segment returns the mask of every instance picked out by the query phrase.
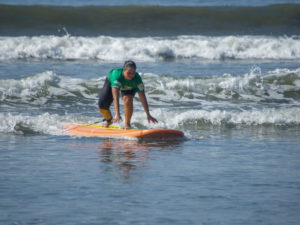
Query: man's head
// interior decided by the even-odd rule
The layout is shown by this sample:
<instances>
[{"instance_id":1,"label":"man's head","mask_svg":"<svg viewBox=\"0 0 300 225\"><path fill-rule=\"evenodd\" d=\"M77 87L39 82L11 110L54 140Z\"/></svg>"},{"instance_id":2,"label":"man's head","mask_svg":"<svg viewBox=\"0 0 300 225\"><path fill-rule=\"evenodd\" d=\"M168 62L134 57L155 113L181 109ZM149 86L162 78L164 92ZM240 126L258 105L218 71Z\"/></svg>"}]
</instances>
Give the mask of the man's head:
<instances>
[{"instance_id":1,"label":"man's head","mask_svg":"<svg viewBox=\"0 0 300 225\"><path fill-rule=\"evenodd\" d=\"M123 68L123 73L126 80L132 80L134 78L136 71L136 65L134 61L130 60L129 60L125 62Z\"/></svg>"}]
</instances>

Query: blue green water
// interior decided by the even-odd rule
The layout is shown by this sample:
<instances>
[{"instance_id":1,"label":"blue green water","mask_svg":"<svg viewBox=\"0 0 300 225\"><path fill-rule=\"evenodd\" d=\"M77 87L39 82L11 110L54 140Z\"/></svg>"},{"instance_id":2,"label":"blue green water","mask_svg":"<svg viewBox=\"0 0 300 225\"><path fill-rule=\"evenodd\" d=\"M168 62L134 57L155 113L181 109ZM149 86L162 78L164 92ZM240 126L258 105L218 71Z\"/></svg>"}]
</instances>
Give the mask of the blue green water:
<instances>
[{"instance_id":1,"label":"blue green water","mask_svg":"<svg viewBox=\"0 0 300 225\"><path fill-rule=\"evenodd\" d=\"M3 88L9 86L1 103L0 168L0 224L7 224L198 224L297 224L299 220L300 175L299 120L299 109L297 95L293 101L289 98L281 101L260 96L261 100L222 99L217 92L207 92L204 97L197 100L187 99L177 100L176 93L185 87L181 85L187 73L193 82L217 82L224 76L214 78L215 74L231 72L231 76L223 79L238 79L245 80L248 75L240 75L255 65L260 68L266 79L268 73L280 80L288 79L287 73L299 75L296 62L286 61L279 64L270 62L208 62L204 63L186 62L139 62L140 70L153 72L156 76L149 78L145 75L151 111L160 122L156 127L166 127L179 129L185 132L187 138L182 141L167 140L139 141L75 137L63 132L63 125L67 122L94 122L101 118L96 107L96 93L88 92L80 86L83 82L91 89L102 85L102 81L97 79L119 63L47 61L18 61L2 63L1 83ZM177 82L176 89L168 88L169 95L174 95L173 100L161 92L157 95L152 89L157 84L151 83L158 79L162 83L166 78L171 79L164 85ZM133 125L137 127L154 127L147 123L139 102L135 100L136 111L133 117ZM80 91L74 98L62 93L71 86ZM187 92L196 96L197 90ZM290 70L278 70L281 66ZM43 90L48 90L48 94L43 95ZM273 87L269 82L270 94ZM240 94L247 94L240 89Z\"/></svg>"},{"instance_id":2,"label":"blue green water","mask_svg":"<svg viewBox=\"0 0 300 225\"><path fill-rule=\"evenodd\" d=\"M94 224L121 225L184 225L246 225L298 225L300 218L300 40L298 10L300 1L188 1L184 3L177 1L124 1L0 1L0 9L0 209L0 224L11 225ZM95 123L102 119L97 108L98 95L107 74L112 68L121 67L126 59L134 59L145 84L151 114L159 120L158 124L148 124L145 114L137 96L134 101L133 128L168 128L179 129L185 133L185 140L150 140L146 141L72 136L63 128L67 122ZM123 6L137 3L137 7ZM212 19L202 20L203 15ZM121 100L121 112L123 115L123 104Z\"/></svg>"},{"instance_id":3,"label":"blue green water","mask_svg":"<svg viewBox=\"0 0 300 225\"><path fill-rule=\"evenodd\" d=\"M68 137L34 136L1 136L1 195L1 224L8 224L297 224L299 220L299 160L299 142L297 136L265 135L250 135L246 137L234 132L220 137L206 137L200 140L191 140L184 142L144 142L140 143L128 141L104 140L93 138L76 139Z\"/></svg>"},{"instance_id":4,"label":"blue green water","mask_svg":"<svg viewBox=\"0 0 300 225\"><path fill-rule=\"evenodd\" d=\"M210 1L208 0L187 0L183 2L178 0L146 0L142 1L134 0L100 0L102 1L96 0L55 0L49 1L51 0L36 1L38 0L0 0L0 3L6 4L23 5L69 5L73 6L94 5L113 5L111 6L120 5L164 5L168 6L172 5L197 6L205 6L234 5L243 5L248 6L276 4L293 3L299 3L299 0L266 0L262 1L256 0L239 0L241 1L233 0L226 0L228 1L220 0L214 0Z\"/></svg>"}]
</instances>

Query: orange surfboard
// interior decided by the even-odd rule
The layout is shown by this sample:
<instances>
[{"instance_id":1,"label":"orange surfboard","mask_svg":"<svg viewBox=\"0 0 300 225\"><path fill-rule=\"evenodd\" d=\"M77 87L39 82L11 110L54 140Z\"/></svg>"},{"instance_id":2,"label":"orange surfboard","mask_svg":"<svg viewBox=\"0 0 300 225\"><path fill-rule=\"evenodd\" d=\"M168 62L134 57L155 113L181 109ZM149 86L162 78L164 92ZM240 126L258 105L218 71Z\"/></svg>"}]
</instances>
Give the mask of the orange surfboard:
<instances>
[{"instance_id":1,"label":"orange surfboard","mask_svg":"<svg viewBox=\"0 0 300 225\"><path fill-rule=\"evenodd\" d=\"M124 129L117 126L110 126L109 128L105 128L101 125L93 124L85 124L69 123L65 125L64 129L71 134L75 135L84 136L110 137L136 139L143 139L172 138L180 138L184 137L184 133L178 130L172 129Z\"/></svg>"}]
</instances>

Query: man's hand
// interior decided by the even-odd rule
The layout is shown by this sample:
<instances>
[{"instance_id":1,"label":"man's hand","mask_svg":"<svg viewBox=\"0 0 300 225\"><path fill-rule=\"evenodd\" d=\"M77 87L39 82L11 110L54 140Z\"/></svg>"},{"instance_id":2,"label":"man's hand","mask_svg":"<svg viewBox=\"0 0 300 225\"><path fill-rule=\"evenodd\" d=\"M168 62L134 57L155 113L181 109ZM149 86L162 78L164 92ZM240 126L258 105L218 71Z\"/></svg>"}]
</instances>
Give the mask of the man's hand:
<instances>
[{"instance_id":1,"label":"man's hand","mask_svg":"<svg viewBox=\"0 0 300 225\"><path fill-rule=\"evenodd\" d=\"M150 123L151 122L155 124L158 123L157 119L153 117L149 114L150 115L147 115L148 122Z\"/></svg>"},{"instance_id":2,"label":"man's hand","mask_svg":"<svg viewBox=\"0 0 300 225\"><path fill-rule=\"evenodd\" d=\"M114 122L112 123L117 123L123 120L121 116L119 115L115 115L115 116L112 121Z\"/></svg>"},{"instance_id":3,"label":"man's hand","mask_svg":"<svg viewBox=\"0 0 300 225\"><path fill-rule=\"evenodd\" d=\"M155 124L156 123L158 123L157 119L151 116L150 112L149 114L149 109L147 99L145 94L144 91L140 91L139 93L139 97L143 107L147 115L147 119L149 123L151 122Z\"/></svg>"}]
</instances>

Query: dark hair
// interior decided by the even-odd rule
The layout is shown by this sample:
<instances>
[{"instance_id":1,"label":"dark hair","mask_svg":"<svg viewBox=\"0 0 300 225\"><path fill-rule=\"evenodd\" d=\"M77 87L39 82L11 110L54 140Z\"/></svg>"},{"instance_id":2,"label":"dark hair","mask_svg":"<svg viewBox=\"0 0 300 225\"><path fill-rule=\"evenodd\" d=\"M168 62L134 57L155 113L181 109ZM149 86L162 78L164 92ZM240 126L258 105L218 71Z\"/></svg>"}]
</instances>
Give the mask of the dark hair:
<instances>
[{"instance_id":1,"label":"dark hair","mask_svg":"<svg viewBox=\"0 0 300 225\"><path fill-rule=\"evenodd\" d=\"M126 70L128 68L132 68L136 69L136 65L134 61L130 60L126 61L125 62L123 68L123 70Z\"/></svg>"}]
</instances>

